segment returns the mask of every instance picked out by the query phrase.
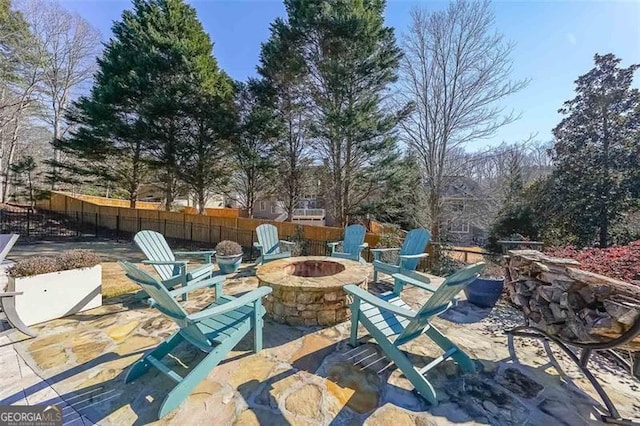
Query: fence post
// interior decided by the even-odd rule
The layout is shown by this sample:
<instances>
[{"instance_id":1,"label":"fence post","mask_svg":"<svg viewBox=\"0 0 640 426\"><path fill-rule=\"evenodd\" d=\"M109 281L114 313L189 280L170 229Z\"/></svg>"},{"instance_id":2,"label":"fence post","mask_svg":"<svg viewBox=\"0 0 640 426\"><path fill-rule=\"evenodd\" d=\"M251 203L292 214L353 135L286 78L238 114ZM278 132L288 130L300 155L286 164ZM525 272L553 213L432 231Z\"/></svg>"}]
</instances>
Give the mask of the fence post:
<instances>
[{"instance_id":1,"label":"fence post","mask_svg":"<svg viewBox=\"0 0 640 426\"><path fill-rule=\"evenodd\" d=\"M120 238L120 214L116 215L116 240L119 240Z\"/></svg>"},{"instance_id":2,"label":"fence post","mask_svg":"<svg viewBox=\"0 0 640 426\"><path fill-rule=\"evenodd\" d=\"M27 221L26 232L28 238L30 235L30 210L27 210Z\"/></svg>"},{"instance_id":3,"label":"fence post","mask_svg":"<svg viewBox=\"0 0 640 426\"><path fill-rule=\"evenodd\" d=\"M190 241L194 242L193 241L193 222L189 222L190 224Z\"/></svg>"},{"instance_id":4,"label":"fence post","mask_svg":"<svg viewBox=\"0 0 640 426\"><path fill-rule=\"evenodd\" d=\"M142 230L142 219L139 215L138 218L138 232Z\"/></svg>"},{"instance_id":5,"label":"fence post","mask_svg":"<svg viewBox=\"0 0 640 426\"><path fill-rule=\"evenodd\" d=\"M165 217L164 222L164 230L163 235L167 236L166 235L167 225L167 220Z\"/></svg>"},{"instance_id":6,"label":"fence post","mask_svg":"<svg viewBox=\"0 0 640 426\"><path fill-rule=\"evenodd\" d=\"M99 226L99 215L96 211L95 216L95 237L98 238Z\"/></svg>"},{"instance_id":7,"label":"fence post","mask_svg":"<svg viewBox=\"0 0 640 426\"><path fill-rule=\"evenodd\" d=\"M252 261L253 259L253 250L254 236L254 232L252 229L251 234L251 242L249 248L249 261Z\"/></svg>"},{"instance_id":8,"label":"fence post","mask_svg":"<svg viewBox=\"0 0 640 426\"><path fill-rule=\"evenodd\" d=\"M80 234L80 232L81 220L80 220L78 211L75 212L76 218L76 236L79 236ZM65 199L66 201L66 198Z\"/></svg>"},{"instance_id":9,"label":"fence post","mask_svg":"<svg viewBox=\"0 0 640 426\"><path fill-rule=\"evenodd\" d=\"M222 225L219 225L219 237L218 242L222 241L222 235L221 237L222 231Z\"/></svg>"}]
</instances>

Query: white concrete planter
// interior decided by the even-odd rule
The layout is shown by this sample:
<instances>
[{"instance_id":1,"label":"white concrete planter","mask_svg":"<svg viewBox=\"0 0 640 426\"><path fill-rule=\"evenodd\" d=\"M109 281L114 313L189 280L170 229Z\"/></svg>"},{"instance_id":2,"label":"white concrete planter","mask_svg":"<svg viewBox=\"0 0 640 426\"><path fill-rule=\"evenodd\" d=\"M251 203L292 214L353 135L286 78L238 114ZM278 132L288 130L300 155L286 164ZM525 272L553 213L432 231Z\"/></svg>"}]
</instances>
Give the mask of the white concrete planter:
<instances>
[{"instance_id":1,"label":"white concrete planter","mask_svg":"<svg viewBox=\"0 0 640 426\"><path fill-rule=\"evenodd\" d=\"M16 278L9 277L7 290L11 292L15 291L24 293L15 299L16 311L23 322L27 325L31 325L59 318L98 307L102 305L101 283L101 264L90 268L76 269L26 277Z\"/></svg>"}]
</instances>

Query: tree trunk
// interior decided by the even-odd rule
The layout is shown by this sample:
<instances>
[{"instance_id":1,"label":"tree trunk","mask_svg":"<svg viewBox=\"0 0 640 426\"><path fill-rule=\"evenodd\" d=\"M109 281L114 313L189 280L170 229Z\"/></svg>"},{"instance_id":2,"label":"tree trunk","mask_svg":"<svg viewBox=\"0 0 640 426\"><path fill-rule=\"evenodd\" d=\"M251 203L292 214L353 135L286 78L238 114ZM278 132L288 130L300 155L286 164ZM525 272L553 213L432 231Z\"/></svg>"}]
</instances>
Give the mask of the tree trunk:
<instances>
[{"instance_id":1,"label":"tree trunk","mask_svg":"<svg viewBox=\"0 0 640 426\"><path fill-rule=\"evenodd\" d=\"M13 158L15 153L15 147L17 143L19 128L18 117L16 117L15 122L15 126L12 135L7 158L6 168L4 174L4 180L2 190L2 202L4 203L8 201L8 195L10 187L11 171L11 166L13 162Z\"/></svg>"},{"instance_id":2,"label":"tree trunk","mask_svg":"<svg viewBox=\"0 0 640 426\"><path fill-rule=\"evenodd\" d=\"M198 190L197 196L198 202L198 212L201 216L206 214L206 207L205 209L206 200L205 191L203 190Z\"/></svg>"}]
</instances>

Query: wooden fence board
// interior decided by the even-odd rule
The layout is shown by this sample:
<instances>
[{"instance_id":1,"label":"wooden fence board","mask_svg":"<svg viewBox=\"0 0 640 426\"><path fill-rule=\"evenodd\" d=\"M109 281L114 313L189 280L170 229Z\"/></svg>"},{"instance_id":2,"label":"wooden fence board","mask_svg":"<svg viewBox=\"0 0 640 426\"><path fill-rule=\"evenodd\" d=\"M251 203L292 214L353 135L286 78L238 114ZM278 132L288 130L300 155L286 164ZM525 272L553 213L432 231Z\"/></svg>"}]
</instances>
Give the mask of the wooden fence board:
<instances>
[{"instance_id":1,"label":"wooden fence board","mask_svg":"<svg viewBox=\"0 0 640 426\"><path fill-rule=\"evenodd\" d=\"M206 215L197 215L142 208L130 209L127 202L122 207L106 203L114 200L97 197L84 196L82 200L65 193L53 193L48 200L38 201L37 205L40 209L55 211L73 217L81 218L84 222L126 233L135 233L142 229L148 229L163 233L168 238L198 241L213 246L223 239L235 241L246 247L251 247L256 240L255 231L256 227L267 222L277 226L280 239L290 239L299 235L304 239L319 243L311 243L312 249L320 254L326 254L324 241L340 241L344 233L342 228L273 221L240 217L238 209L211 209L220 211L218 216ZM364 239L372 248L379 243L379 235L368 233Z\"/></svg>"}]
</instances>

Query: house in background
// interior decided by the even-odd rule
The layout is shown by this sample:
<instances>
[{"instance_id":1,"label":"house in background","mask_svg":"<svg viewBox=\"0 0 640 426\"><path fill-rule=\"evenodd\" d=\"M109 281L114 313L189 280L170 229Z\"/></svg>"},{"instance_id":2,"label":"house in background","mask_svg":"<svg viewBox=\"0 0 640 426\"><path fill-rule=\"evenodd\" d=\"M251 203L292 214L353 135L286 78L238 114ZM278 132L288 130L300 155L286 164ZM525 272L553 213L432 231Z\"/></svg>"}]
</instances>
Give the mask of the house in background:
<instances>
[{"instance_id":1,"label":"house in background","mask_svg":"<svg viewBox=\"0 0 640 426\"><path fill-rule=\"evenodd\" d=\"M155 184L144 184L140 187L138 199L141 201L161 202L165 202L165 195L162 186ZM191 207L197 208L197 202L192 198L188 192L184 191L176 194L173 204L174 206ZM207 200L205 208L224 208L228 203L227 197L222 194L211 194Z\"/></svg>"},{"instance_id":2,"label":"house in background","mask_svg":"<svg viewBox=\"0 0 640 426\"><path fill-rule=\"evenodd\" d=\"M313 198L303 198L298 201L298 206L293 210L292 222L301 224L325 226L326 221L326 209L319 207L323 205L321 200ZM286 221L288 217L287 213L283 207L283 202L274 196L258 199L254 208L254 218L265 219L279 221Z\"/></svg>"},{"instance_id":3,"label":"house in background","mask_svg":"<svg viewBox=\"0 0 640 426\"><path fill-rule=\"evenodd\" d=\"M447 186L444 198L444 206L441 225L442 229L450 238L453 244L463 246L481 246L485 244L488 233L488 227L494 213L492 207L495 203L482 191L479 184L470 178L462 176L452 176L447 178Z\"/></svg>"}]
</instances>

